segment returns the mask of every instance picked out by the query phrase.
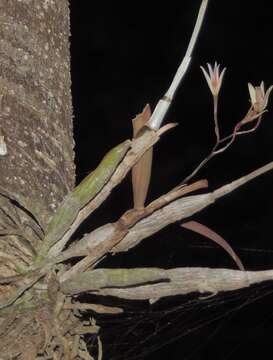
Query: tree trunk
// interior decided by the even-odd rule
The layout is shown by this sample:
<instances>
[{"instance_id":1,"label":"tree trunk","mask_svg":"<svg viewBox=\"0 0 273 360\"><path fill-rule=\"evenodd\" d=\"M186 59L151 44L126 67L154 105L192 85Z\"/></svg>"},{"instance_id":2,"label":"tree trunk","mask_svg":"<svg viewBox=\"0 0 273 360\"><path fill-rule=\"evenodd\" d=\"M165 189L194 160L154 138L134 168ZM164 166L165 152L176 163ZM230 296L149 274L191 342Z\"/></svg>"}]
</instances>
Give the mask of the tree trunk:
<instances>
[{"instance_id":1,"label":"tree trunk","mask_svg":"<svg viewBox=\"0 0 273 360\"><path fill-rule=\"evenodd\" d=\"M0 125L1 145L4 150L0 160L0 257L0 278L17 275L27 267L41 244L46 225L67 192L73 188L75 177L72 125L72 113L69 42L69 8L67 0L0 0L0 80L1 120ZM39 316L45 319L45 309L34 314L22 307L21 313L3 309L0 315L1 329L9 323L9 334L0 334L1 359L11 358L21 353L22 358L32 358L41 344L45 341L46 331L37 323ZM0 294L6 295L13 286L0 285ZM16 317L20 313L21 319Z\"/></svg>"},{"instance_id":2,"label":"tree trunk","mask_svg":"<svg viewBox=\"0 0 273 360\"><path fill-rule=\"evenodd\" d=\"M49 1L15 1L1 0L0 10L1 14L0 28L1 36L0 70L1 76L1 95L2 105L0 126L7 146L7 155L1 158L0 167L1 173L0 184L3 191L31 213L43 228L52 214L68 190L74 186L74 162L72 124L72 116L69 44L68 40L69 32L69 12L67 0Z\"/></svg>"}]
</instances>

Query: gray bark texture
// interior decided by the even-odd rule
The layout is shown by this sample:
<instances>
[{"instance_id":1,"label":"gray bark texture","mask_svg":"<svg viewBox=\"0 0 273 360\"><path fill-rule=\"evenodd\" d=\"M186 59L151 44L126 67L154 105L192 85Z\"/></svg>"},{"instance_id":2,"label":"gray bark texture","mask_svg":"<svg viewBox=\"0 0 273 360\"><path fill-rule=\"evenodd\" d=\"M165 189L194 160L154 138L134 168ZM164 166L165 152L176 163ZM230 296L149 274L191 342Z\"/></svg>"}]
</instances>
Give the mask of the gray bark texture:
<instances>
[{"instance_id":1,"label":"gray bark texture","mask_svg":"<svg viewBox=\"0 0 273 360\"><path fill-rule=\"evenodd\" d=\"M32 214L43 228L47 224L49 219L67 192L73 187L75 176L72 125L72 114L69 42L69 8L66 0L0 0L0 77L1 115L0 129L4 137L7 147L7 155L0 158L0 169L1 173L0 184L3 193L15 200Z\"/></svg>"},{"instance_id":2,"label":"gray bark texture","mask_svg":"<svg viewBox=\"0 0 273 360\"><path fill-rule=\"evenodd\" d=\"M71 92L69 40L69 8L67 0L0 0L0 140L6 144L7 153L0 156L0 276L0 296L6 296L21 284L13 286L4 283L3 279L15 277L22 271L26 270L42 241L47 224L66 194L74 187L75 175L72 105ZM0 313L0 359L10 359L20 356L21 359L35 359L38 351L48 344L46 340L49 329L54 327L49 308L32 293L26 295L24 307L17 305ZM54 340L49 336L49 342ZM55 334L59 332L56 327Z\"/></svg>"}]
</instances>

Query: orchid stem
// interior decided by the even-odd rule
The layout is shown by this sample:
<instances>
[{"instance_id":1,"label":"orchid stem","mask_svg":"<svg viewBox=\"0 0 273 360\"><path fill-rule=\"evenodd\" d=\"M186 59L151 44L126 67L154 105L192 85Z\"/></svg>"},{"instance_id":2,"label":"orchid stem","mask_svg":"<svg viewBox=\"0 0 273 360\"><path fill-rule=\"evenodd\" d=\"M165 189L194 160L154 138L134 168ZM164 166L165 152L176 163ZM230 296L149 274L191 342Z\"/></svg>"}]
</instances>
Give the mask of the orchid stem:
<instances>
[{"instance_id":1,"label":"orchid stem","mask_svg":"<svg viewBox=\"0 0 273 360\"><path fill-rule=\"evenodd\" d=\"M215 129L216 141L217 145L218 145L220 141L220 137L218 121L218 96L213 96L214 115L214 121Z\"/></svg>"},{"instance_id":2,"label":"orchid stem","mask_svg":"<svg viewBox=\"0 0 273 360\"><path fill-rule=\"evenodd\" d=\"M206 10L208 4L208 0L202 0L202 1L197 18L193 32L185 55L177 71L169 88L163 97L158 102L150 119L147 124L150 129L157 130L159 129L169 108L171 104L176 91L184 76L189 66L191 59L192 53L198 37L204 18Z\"/></svg>"},{"instance_id":3,"label":"orchid stem","mask_svg":"<svg viewBox=\"0 0 273 360\"><path fill-rule=\"evenodd\" d=\"M233 132L228 136L222 139L220 137L217 114L217 108L218 106L217 101L214 97L214 120L215 124L216 142L213 148L207 157L200 162L198 166L194 169L190 175L185 178L179 186L188 183L191 178L195 176L204 165L215 156L223 152L229 148L235 140L238 135L246 134L254 131L257 129L261 122L262 116L259 117L257 122L255 126L251 129L244 131L238 131L242 125L241 121L235 125ZM231 140L226 144L226 145L221 148L217 150L220 144L229 139Z\"/></svg>"}]
</instances>

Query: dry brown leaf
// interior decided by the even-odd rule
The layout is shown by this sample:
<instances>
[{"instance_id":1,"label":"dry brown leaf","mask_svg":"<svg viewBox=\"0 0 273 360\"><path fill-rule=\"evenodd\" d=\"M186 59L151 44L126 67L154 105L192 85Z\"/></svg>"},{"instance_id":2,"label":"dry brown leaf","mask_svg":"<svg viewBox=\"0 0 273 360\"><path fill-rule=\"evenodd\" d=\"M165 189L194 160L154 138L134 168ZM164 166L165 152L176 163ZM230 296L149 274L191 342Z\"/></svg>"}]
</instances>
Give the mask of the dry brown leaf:
<instances>
[{"instance_id":1,"label":"dry brown leaf","mask_svg":"<svg viewBox=\"0 0 273 360\"><path fill-rule=\"evenodd\" d=\"M133 197L134 195L134 209L142 209L144 206L148 191L151 176L151 172L153 152L153 148L152 147L145 152L145 153L133 168L132 171ZM133 137L135 138L139 135L151 116L151 110L149 105L147 104L144 108L141 114L139 114L132 120L133 128Z\"/></svg>"},{"instance_id":2,"label":"dry brown leaf","mask_svg":"<svg viewBox=\"0 0 273 360\"><path fill-rule=\"evenodd\" d=\"M181 227L191 230L197 233L206 237L215 242L223 248L232 258L236 263L239 269L243 271L245 270L243 265L240 259L228 243L218 234L206 226L198 222L194 221L191 221L181 224Z\"/></svg>"}]
</instances>

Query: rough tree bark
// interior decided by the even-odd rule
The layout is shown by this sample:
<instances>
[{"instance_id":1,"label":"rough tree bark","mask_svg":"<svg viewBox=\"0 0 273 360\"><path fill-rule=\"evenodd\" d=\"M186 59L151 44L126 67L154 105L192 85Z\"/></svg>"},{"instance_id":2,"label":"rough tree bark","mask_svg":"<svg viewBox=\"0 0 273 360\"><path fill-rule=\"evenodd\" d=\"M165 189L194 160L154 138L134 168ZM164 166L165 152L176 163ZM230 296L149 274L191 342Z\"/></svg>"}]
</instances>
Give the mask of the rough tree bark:
<instances>
[{"instance_id":1,"label":"rough tree bark","mask_svg":"<svg viewBox=\"0 0 273 360\"><path fill-rule=\"evenodd\" d=\"M72 114L69 41L69 9L67 0L0 0L0 90L1 112L0 130L7 147L7 154L0 158L0 198L1 204L0 277L12 276L25 269L41 244L46 225L67 192L73 188L75 177L72 125ZM21 345L26 347L26 354L35 351L28 337L32 331L24 333L23 323L20 329L22 334L14 344L14 340L19 333L11 326L11 333L1 343L1 357L16 355L20 350ZM0 286L0 293L7 292L7 286ZM38 337L39 329L34 326L33 331ZM0 321L6 321L10 318L1 317ZM19 326L14 317L14 325ZM27 330L27 320L25 325Z\"/></svg>"},{"instance_id":2,"label":"rough tree bark","mask_svg":"<svg viewBox=\"0 0 273 360\"><path fill-rule=\"evenodd\" d=\"M93 359L87 350L83 335L89 333L98 333L99 329L94 320L82 321L77 310L90 310L101 313L119 314L123 309L95 304L78 303L77 294L90 291L95 295L112 296L129 299L145 299L152 303L162 297L195 292L215 293L243 288L257 282L273 279L272 271L257 272L221 269L193 268L177 268L168 270L155 268L125 269L93 269L106 254L126 251L165 226L191 216L240 186L273 168L272 162L233 182L208 193L185 196L190 193L207 187L207 180L202 180L178 186L147 205L127 210L116 223L106 224L83 237L74 244L68 245L71 236L76 229L92 212L98 208L148 150L157 143L164 132L175 126L171 124L142 128L134 139L125 141L111 150L96 169L74 188L75 169L73 147L69 41L69 9L67 0L0 0L0 183L0 339L1 359ZM184 74L190 61L192 45L180 70L180 76ZM62 262L76 257L78 261L69 267ZM98 358L101 359L102 345L98 335ZM170 102L170 97L165 95L159 103ZM201 8L206 7L207 1L203 0Z\"/></svg>"}]
</instances>

